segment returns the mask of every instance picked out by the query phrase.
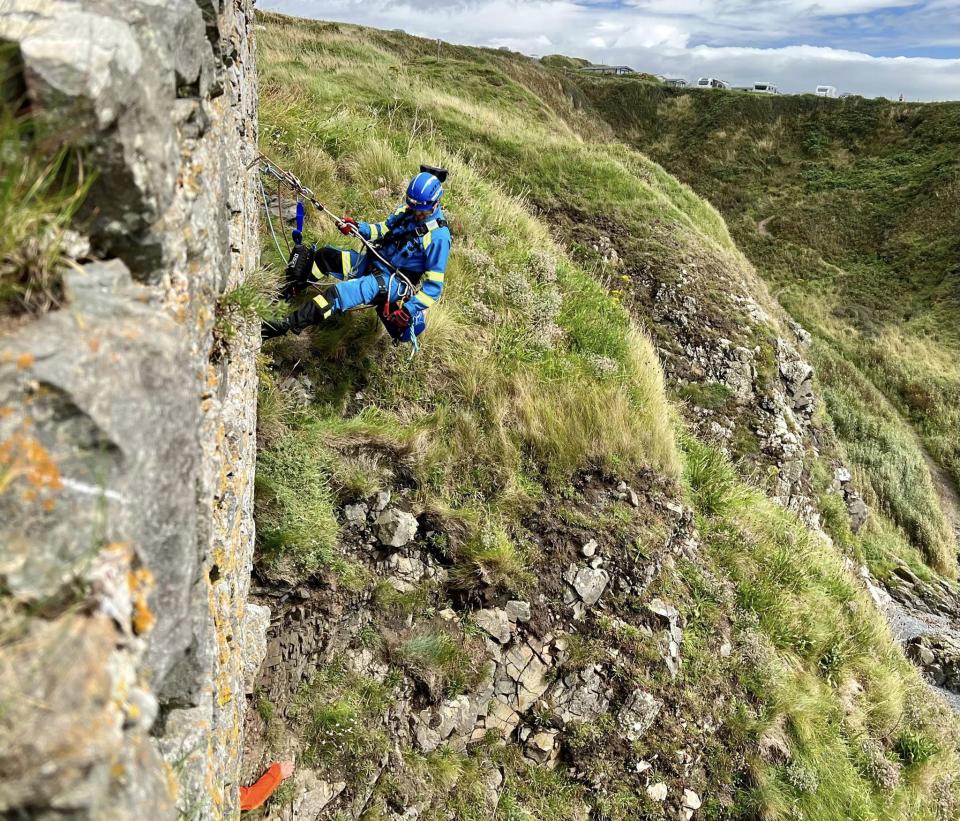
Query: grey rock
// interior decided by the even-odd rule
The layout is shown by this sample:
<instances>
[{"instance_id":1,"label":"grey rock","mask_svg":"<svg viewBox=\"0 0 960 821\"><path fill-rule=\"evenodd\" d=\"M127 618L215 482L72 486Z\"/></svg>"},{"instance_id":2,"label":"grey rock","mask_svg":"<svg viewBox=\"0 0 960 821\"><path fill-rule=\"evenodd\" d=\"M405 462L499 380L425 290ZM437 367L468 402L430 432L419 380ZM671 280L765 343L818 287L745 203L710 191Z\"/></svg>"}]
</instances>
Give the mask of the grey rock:
<instances>
[{"instance_id":1,"label":"grey rock","mask_svg":"<svg viewBox=\"0 0 960 821\"><path fill-rule=\"evenodd\" d=\"M594 668L587 669L567 676L556 685L549 698L561 722L591 722L607 709L609 701L604 692L606 684Z\"/></svg>"},{"instance_id":2,"label":"grey rock","mask_svg":"<svg viewBox=\"0 0 960 821\"><path fill-rule=\"evenodd\" d=\"M688 809L695 810L700 809L702 802L700 796L692 790L688 789L684 789L682 802L684 807Z\"/></svg>"},{"instance_id":3,"label":"grey rock","mask_svg":"<svg viewBox=\"0 0 960 821\"><path fill-rule=\"evenodd\" d=\"M344 514L346 521L354 524L358 524L362 525L366 520L368 509L366 505L362 503L350 504L344 506Z\"/></svg>"},{"instance_id":4,"label":"grey rock","mask_svg":"<svg viewBox=\"0 0 960 821\"><path fill-rule=\"evenodd\" d=\"M624 704L617 715L617 720L620 731L625 738L630 741L635 741L641 738L652 725L662 708L662 702L643 690L637 689L631 695Z\"/></svg>"},{"instance_id":5,"label":"grey rock","mask_svg":"<svg viewBox=\"0 0 960 821\"><path fill-rule=\"evenodd\" d=\"M270 624L271 611L269 607L253 604L248 602L245 607L245 614L243 622L243 635L242 658L243 677L247 694L253 694L257 676L267 652L267 634Z\"/></svg>"},{"instance_id":6,"label":"grey rock","mask_svg":"<svg viewBox=\"0 0 960 821\"><path fill-rule=\"evenodd\" d=\"M573 582L573 587L586 606L592 606L600 599L610 579L609 575L604 569L582 568L577 573Z\"/></svg>"},{"instance_id":7,"label":"grey rock","mask_svg":"<svg viewBox=\"0 0 960 821\"><path fill-rule=\"evenodd\" d=\"M658 598L654 598L646 607L650 612L659 617L666 622L668 626L673 624L679 616L677 609L671 605L667 604Z\"/></svg>"},{"instance_id":8,"label":"grey rock","mask_svg":"<svg viewBox=\"0 0 960 821\"><path fill-rule=\"evenodd\" d=\"M530 735L525 741L525 755L538 763L549 765L556 761L559 753L556 743L558 731L554 730L542 730Z\"/></svg>"},{"instance_id":9,"label":"grey rock","mask_svg":"<svg viewBox=\"0 0 960 821\"><path fill-rule=\"evenodd\" d=\"M651 800L658 802L662 802L666 800L668 793L668 786L663 782L658 782L649 786L646 791Z\"/></svg>"},{"instance_id":10,"label":"grey rock","mask_svg":"<svg viewBox=\"0 0 960 821\"><path fill-rule=\"evenodd\" d=\"M598 544L595 539L591 539L582 547L582 551L583 556L589 558L595 555Z\"/></svg>"},{"instance_id":11,"label":"grey rock","mask_svg":"<svg viewBox=\"0 0 960 821\"><path fill-rule=\"evenodd\" d=\"M296 791L295 797L290 807L294 819L317 819L326 807L346 789L346 782L328 782L321 780L313 771L305 771L303 775L297 774Z\"/></svg>"},{"instance_id":12,"label":"grey rock","mask_svg":"<svg viewBox=\"0 0 960 821\"><path fill-rule=\"evenodd\" d=\"M511 627L507 612L498 608L493 609L483 609L476 611L473 615L474 622L482 629L503 645L510 641Z\"/></svg>"},{"instance_id":13,"label":"grey rock","mask_svg":"<svg viewBox=\"0 0 960 821\"><path fill-rule=\"evenodd\" d=\"M19 47L32 114L83 151L85 170L94 180L79 220L88 236L69 240L69 253L105 259L65 273L66 308L7 329L4 346L17 356L0 367L0 402L13 412L0 420L0 442L26 422L57 476L32 505L14 493L0 499L0 574L4 590L26 607L69 590L90 590L89 622L109 622L114 633L102 646L78 637L72 670L85 676L63 714L74 726L60 729L50 717L61 694L46 688L47 666L69 687L64 652L50 654L51 664L31 665L39 697L23 700L43 717L23 715L19 726L45 724L69 746L78 727L88 736L74 751L58 753L30 773L22 798L6 793L3 809L17 814L168 819L175 816L168 776L178 779L178 811L198 817L235 816L240 746L235 735L244 717L244 610L252 558L256 404L255 331L241 322L234 337L214 348L213 329L217 298L259 267L258 213L249 161L256 146L256 96L249 29L253 11L249 0L201 1L212 10L208 19L193 0L110 2L106 0L10 0L0 14L0 37ZM99 693L99 670L114 676L114 695ZM160 704L166 720L146 734ZM214 76L219 70L227 84L217 89ZM214 55L212 41L229 44Z\"/></svg>"},{"instance_id":14,"label":"grey rock","mask_svg":"<svg viewBox=\"0 0 960 821\"><path fill-rule=\"evenodd\" d=\"M505 609L508 619L513 622L526 622L530 620L531 616L531 607L528 602L517 600L511 600L506 603Z\"/></svg>"},{"instance_id":15,"label":"grey rock","mask_svg":"<svg viewBox=\"0 0 960 821\"><path fill-rule=\"evenodd\" d=\"M403 547L415 538L418 527L417 518L408 512L396 509L388 509L380 513L376 520L378 540L385 545L395 547Z\"/></svg>"}]
</instances>

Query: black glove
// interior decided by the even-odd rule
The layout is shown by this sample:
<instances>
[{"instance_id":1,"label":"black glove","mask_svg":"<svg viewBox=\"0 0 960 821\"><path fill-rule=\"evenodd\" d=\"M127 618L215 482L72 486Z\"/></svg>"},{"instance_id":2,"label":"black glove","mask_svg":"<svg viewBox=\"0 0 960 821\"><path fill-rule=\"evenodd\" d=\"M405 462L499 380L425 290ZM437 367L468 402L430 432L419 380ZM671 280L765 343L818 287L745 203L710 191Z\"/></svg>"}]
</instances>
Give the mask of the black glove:
<instances>
[{"instance_id":1,"label":"black glove","mask_svg":"<svg viewBox=\"0 0 960 821\"><path fill-rule=\"evenodd\" d=\"M285 271L285 282L282 292L283 299L288 300L303 290L311 281L311 273L314 260L315 248L307 246L301 243L294 246L291 252Z\"/></svg>"}]
</instances>

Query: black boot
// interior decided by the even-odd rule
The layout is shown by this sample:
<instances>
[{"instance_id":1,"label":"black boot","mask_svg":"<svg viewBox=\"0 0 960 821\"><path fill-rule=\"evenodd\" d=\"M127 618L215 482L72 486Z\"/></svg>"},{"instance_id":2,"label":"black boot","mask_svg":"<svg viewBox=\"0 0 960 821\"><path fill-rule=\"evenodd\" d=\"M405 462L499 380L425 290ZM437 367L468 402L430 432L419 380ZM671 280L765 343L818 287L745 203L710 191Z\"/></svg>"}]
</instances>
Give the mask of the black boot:
<instances>
[{"instance_id":1,"label":"black boot","mask_svg":"<svg viewBox=\"0 0 960 821\"><path fill-rule=\"evenodd\" d=\"M284 335L291 330L290 318L288 317L283 319L270 321L263 321L261 325L261 336L263 341Z\"/></svg>"},{"instance_id":2,"label":"black boot","mask_svg":"<svg viewBox=\"0 0 960 821\"><path fill-rule=\"evenodd\" d=\"M320 324L334 313L334 305L337 298L336 286L332 284L316 294L295 311L283 319L262 323L261 330L262 339L265 340L284 335L291 331L297 335L308 326Z\"/></svg>"}]
</instances>

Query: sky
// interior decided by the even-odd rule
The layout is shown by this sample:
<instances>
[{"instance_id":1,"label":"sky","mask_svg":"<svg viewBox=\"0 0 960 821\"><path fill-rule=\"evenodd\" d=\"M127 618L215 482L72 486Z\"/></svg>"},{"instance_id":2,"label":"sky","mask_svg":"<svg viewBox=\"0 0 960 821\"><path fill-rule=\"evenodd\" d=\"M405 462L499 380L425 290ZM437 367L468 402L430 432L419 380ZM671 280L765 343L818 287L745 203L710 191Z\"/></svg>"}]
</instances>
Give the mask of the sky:
<instances>
[{"instance_id":1,"label":"sky","mask_svg":"<svg viewBox=\"0 0 960 821\"><path fill-rule=\"evenodd\" d=\"M787 92L812 91L819 84L833 85L841 92L915 100L960 100L960 0L926 0L912 3L895 0L643 0L409 0L260 0L258 7L303 17L356 23L469 45L510 48L530 55L564 54L694 81L701 76L717 77L737 86L771 81Z\"/></svg>"}]
</instances>

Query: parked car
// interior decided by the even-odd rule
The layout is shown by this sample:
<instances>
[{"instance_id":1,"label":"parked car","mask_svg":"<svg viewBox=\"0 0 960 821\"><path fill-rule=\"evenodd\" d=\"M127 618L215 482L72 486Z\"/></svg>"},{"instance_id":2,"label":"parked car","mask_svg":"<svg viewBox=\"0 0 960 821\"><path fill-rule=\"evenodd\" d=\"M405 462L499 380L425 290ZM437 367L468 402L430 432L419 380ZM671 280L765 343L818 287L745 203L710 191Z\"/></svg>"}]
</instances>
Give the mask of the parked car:
<instances>
[{"instance_id":1,"label":"parked car","mask_svg":"<svg viewBox=\"0 0 960 821\"><path fill-rule=\"evenodd\" d=\"M779 92L778 88L774 84L765 82L755 82L752 90L757 93L772 94L778 94Z\"/></svg>"},{"instance_id":2,"label":"parked car","mask_svg":"<svg viewBox=\"0 0 960 821\"><path fill-rule=\"evenodd\" d=\"M697 86L702 88L729 89L729 84L727 82L714 78L702 77L697 80Z\"/></svg>"},{"instance_id":3,"label":"parked car","mask_svg":"<svg viewBox=\"0 0 960 821\"><path fill-rule=\"evenodd\" d=\"M687 81L683 78L670 78L668 77L663 79L663 82L668 86L681 88L687 86Z\"/></svg>"},{"instance_id":4,"label":"parked car","mask_svg":"<svg viewBox=\"0 0 960 821\"><path fill-rule=\"evenodd\" d=\"M825 85L817 85L815 92L816 96L833 98L837 97L837 91L836 87Z\"/></svg>"}]
</instances>

